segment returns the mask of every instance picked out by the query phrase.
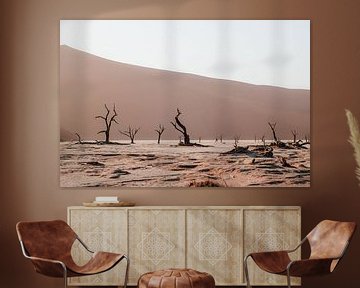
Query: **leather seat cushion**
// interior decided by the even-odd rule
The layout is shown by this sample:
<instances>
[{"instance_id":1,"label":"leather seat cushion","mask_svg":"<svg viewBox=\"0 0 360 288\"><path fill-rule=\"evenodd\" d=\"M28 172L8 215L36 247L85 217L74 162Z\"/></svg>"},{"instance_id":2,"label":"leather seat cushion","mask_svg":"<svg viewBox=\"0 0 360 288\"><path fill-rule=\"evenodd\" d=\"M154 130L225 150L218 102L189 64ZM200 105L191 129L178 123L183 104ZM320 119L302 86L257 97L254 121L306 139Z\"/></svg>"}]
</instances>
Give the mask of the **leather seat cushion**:
<instances>
[{"instance_id":1,"label":"leather seat cushion","mask_svg":"<svg viewBox=\"0 0 360 288\"><path fill-rule=\"evenodd\" d=\"M151 272L146 273L141 276L138 281L138 288L197 288L211 288L215 287L215 281L212 275L204 272L200 272L192 269L165 269L167 270L162 270Z\"/></svg>"}]
</instances>

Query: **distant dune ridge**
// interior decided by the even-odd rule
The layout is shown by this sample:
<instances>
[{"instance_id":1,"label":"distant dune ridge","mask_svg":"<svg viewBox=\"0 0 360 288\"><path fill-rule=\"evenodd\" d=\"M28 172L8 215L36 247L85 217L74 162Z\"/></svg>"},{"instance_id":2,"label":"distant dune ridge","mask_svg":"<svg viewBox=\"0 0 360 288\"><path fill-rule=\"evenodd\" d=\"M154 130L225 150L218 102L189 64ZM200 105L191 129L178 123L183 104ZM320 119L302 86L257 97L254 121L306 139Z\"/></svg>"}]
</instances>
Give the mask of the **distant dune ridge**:
<instances>
[{"instance_id":1,"label":"distant dune ridge","mask_svg":"<svg viewBox=\"0 0 360 288\"><path fill-rule=\"evenodd\" d=\"M141 127L136 139L157 139L157 134L154 130L161 124L166 127L161 139L179 139L179 134L170 123L176 114L176 107L182 112L180 118L186 126L192 140L197 141L199 137L203 139L214 139L221 136L225 139L233 139L235 135L243 139L255 139L265 135L267 139L271 139L271 132L266 122L277 122L278 136L282 139L292 139L291 130L297 130L300 137L310 134L310 91L306 90L254 85L240 82L210 78L196 75L149 68L111 61L67 46L60 46L60 140L65 141L77 139L74 133L79 133L84 140L103 140L103 134L97 134L103 127L103 120L95 119L95 115L105 115L106 111L104 107L105 102L111 110L114 103L118 114L119 125L114 123L110 138L114 140L122 139L128 141L127 137L120 134L118 130L126 130L130 124L134 128Z\"/></svg>"}]
</instances>

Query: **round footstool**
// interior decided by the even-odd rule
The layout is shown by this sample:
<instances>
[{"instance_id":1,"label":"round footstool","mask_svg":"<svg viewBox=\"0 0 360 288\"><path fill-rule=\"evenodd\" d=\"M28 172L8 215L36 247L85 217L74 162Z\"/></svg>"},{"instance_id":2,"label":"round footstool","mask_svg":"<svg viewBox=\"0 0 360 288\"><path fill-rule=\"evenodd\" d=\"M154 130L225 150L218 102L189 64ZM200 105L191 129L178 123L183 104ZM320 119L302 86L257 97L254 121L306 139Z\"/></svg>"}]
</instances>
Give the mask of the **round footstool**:
<instances>
[{"instance_id":1,"label":"round footstool","mask_svg":"<svg viewBox=\"0 0 360 288\"><path fill-rule=\"evenodd\" d=\"M151 272L146 273L141 276L138 281L138 288L215 288L215 281L212 275L204 272L200 272L195 270L189 269L165 269L167 270L162 270Z\"/></svg>"}]
</instances>

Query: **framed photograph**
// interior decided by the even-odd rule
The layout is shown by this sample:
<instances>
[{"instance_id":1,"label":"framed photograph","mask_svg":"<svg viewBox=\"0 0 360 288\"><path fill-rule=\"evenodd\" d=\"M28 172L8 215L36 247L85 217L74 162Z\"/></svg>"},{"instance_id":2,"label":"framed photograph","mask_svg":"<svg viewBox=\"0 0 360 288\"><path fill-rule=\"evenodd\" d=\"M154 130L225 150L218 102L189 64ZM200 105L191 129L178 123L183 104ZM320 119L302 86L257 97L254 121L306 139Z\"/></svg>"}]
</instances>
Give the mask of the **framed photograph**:
<instances>
[{"instance_id":1,"label":"framed photograph","mask_svg":"<svg viewBox=\"0 0 360 288\"><path fill-rule=\"evenodd\" d=\"M310 20L60 20L60 90L59 94L60 132L60 187L310 187Z\"/></svg>"}]
</instances>

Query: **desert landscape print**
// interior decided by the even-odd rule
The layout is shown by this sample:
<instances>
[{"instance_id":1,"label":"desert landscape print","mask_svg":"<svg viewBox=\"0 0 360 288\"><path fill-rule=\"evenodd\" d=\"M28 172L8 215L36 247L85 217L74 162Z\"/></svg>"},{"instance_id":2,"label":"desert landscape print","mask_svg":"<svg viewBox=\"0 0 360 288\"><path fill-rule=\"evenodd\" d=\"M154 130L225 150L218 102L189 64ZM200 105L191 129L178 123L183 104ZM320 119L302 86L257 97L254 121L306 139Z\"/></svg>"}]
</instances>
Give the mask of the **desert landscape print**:
<instances>
[{"instance_id":1,"label":"desert landscape print","mask_svg":"<svg viewBox=\"0 0 360 288\"><path fill-rule=\"evenodd\" d=\"M310 187L310 21L306 20L83 20L60 20L60 87L59 92L60 120L60 187Z\"/></svg>"}]
</instances>

